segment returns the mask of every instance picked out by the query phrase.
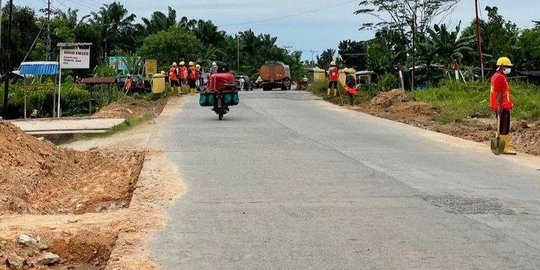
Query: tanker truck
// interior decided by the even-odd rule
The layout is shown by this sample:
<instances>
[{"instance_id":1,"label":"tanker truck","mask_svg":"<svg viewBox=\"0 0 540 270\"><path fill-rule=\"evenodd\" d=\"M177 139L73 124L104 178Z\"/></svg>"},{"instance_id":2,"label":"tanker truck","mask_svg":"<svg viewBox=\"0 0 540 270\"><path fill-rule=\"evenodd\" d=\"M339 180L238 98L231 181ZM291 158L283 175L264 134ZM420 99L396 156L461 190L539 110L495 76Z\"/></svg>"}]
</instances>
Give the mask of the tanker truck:
<instances>
[{"instance_id":1,"label":"tanker truck","mask_svg":"<svg viewBox=\"0 0 540 270\"><path fill-rule=\"evenodd\" d=\"M261 85L264 91L269 91L275 88L279 88L282 90L291 90L291 80L290 67L281 62L268 61L264 65L260 67L259 71L259 75L261 79Z\"/></svg>"}]
</instances>

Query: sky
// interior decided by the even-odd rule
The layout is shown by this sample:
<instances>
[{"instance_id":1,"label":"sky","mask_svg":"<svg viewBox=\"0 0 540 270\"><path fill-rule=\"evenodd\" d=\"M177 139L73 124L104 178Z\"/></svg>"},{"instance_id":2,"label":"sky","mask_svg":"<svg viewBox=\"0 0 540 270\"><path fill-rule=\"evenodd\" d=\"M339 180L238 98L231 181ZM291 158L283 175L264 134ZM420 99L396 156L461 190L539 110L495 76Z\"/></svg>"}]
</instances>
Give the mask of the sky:
<instances>
[{"instance_id":1,"label":"sky","mask_svg":"<svg viewBox=\"0 0 540 270\"><path fill-rule=\"evenodd\" d=\"M329 48L337 48L339 41L347 39L358 40L366 40L373 37L373 32L357 30L363 22L372 21L370 17L356 15L352 13L358 9L359 0L210 0L196 1L162 0L158 1L140 0L118 0L132 13L136 14L138 18L147 17L153 12L157 10L167 13L167 5L177 10L178 17L185 16L189 18L211 20L221 29L231 34L250 29L257 33L268 33L278 38L278 44L291 50L302 51L304 60L311 59L312 51L314 56ZM483 8L487 5L499 7L499 11L507 20L511 20L521 28L533 26L532 20L540 20L540 0L480 0L480 4ZM79 9L82 15L98 10L101 5L112 1L102 0L51 0L54 8L65 9L69 7ZM443 22L456 26L461 20L463 25L467 25L474 17L474 0L461 0L452 15ZM14 0L15 5L26 5L38 9L46 6L48 0ZM481 18L487 18L487 12L482 8ZM8 0L0 0L4 4Z\"/></svg>"}]
</instances>

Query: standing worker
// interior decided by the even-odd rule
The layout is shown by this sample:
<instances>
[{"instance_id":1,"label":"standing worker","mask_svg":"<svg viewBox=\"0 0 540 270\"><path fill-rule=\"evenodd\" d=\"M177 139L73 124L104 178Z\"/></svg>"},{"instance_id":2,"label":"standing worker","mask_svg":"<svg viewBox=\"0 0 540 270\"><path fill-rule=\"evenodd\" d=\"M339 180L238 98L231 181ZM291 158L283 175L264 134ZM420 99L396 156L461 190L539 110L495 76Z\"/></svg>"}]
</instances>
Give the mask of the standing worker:
<instances>
[{"instance_id":1,"label":"standing worker","mask_svg":"<svg viewBox=\"0 0 540 270\"><path fill-rule=\"evenodd\" d=\"M127 74L127 75L124 81L124 85L123 88L125 92L125 94L128 94L129 92L132 88L132 79L130 74Z\"/></svg>"},{"instance_id":2,"label":"standing worker","mask_svg":"<svg viewBox=\"0 0 540 270\"><path fill-rule=\"evenodd\" d=\"M209 71L210 76L211 75L218 72L218 66L216 62L214 62L213 61L212 66Z\"/></svg>"},{"instance_id":3,"label":"standing worker","mask_svg":"<svg viewBox=\"0 0 540 270\"><path fill-rule=\"evenodd\" d=\"M173 62L171 67L169 70L169 77L168 75L170 86L171 92L175 92L180 93L180 85L178 69L177 64L176 62Z\"/></svg>"},{"instance_id":4,"label":"standing worker","mask_svg":"<svg viewBox=\"0 0 540 270\"><path fill-rule=\"evenodd\" d=\"M344 72L346 74L346 78L345 83L343 86L346 91L346 93L349 97L350 105L354 107L354 97L357 93L356 82L356 80L351 69L345 67Z\"/></svg>"},{"instance_id":5,"label":"standing worker","mask_svg":"<svg viewBox=\"0 0 540 270\"><path fill-rule=\"evenodd\" d=\"M510 142L511 138L509 134L510 132L510 121L511 119L510 112L513 108L513 104L509 89L509 85L507 81L507 77L510 73L513 65L511 61L508 57L500 57L497 62L497 72L492 76L491 81L490 106L492 110L496 112L497 117L500 119L499 124L500 137L503 142L504 140L504 154L514 154L516 153L510 150Z\"/></svg>"},{"instance_id":6,"label":"standing worker","mask_svg":"<svg viewBox=\"0 0 540 270\"><path fill-rule=\"evenodd\" d=\"M185 65L185 61L181 61L180 63L179 70L179 78L181 86L182 87L187 84L187 68ZM181 91L183 92L183 88Z\"/></svg>"},{"instance_id":7,"label":"standing worker","mask_svg":"<svg viewBox=\"0 0 540 270\"><path fill-rule=\"evenodd\" d=\"M198 71L194 63L195 62L189 62L189 67L187 71L188 72L187 76L188 80L188 84L190 89L190 95L195 95L196 91L196 84L198 76Z\"/></svg>"},{"instance_id":8,"label":"standing worker","mask_svg":"<svg viewBox=\"0 0 540 270\"><path fill-rule=\"evenodd\" d=\"M335 61L331 61L330 67L328 71L328 76L329 84L327 94L329 96L331 95L331 91L333 88L333 96L337 96L339 76L339 70L337 66Z\"/></svg>"},{"instance_id":9,"label":"standing worker","mask_svg":"<svg viewBox=\"0 0 540 270\"><path fill-rule=\"evenodd\" d=\"M198 86L198 91L200 91L204 85L204 70L198 63L196 66L197 70Z\"/></svg>"}]
</instances>

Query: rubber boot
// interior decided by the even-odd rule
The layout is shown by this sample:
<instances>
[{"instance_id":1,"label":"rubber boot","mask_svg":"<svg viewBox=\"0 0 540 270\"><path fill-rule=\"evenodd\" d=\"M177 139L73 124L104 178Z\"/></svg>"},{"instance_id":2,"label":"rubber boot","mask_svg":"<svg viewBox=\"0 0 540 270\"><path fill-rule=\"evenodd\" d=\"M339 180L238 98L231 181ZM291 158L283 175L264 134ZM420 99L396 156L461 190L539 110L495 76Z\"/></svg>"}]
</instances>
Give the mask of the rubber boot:
<instances>
[{"instance_id":1,"label":"rubber boot","mask_svg":"<svg viewBox=\"0 0 540 270\"><path fill-rule=\"evenodd\" d=\"M511 136L509 135L500 135L500 137L504 142L505 144L504 151L503 153L507 155L516 155L517 153L511 150L510 144L511 138Z\"/></svg>"},{"instance_id":2,"label":"rubber boot","mask_svg":"<svg viewBox=\"0 0 540 270\"><path fill-rule=\"evenodd\" d=\"M334 97L337 96L337 88L336 90L335 88L333 93Z\"/></svg>"},{"instance_id":3,"label":"rubber boot","mask_svg":"<svg viewBox=\"0 0 540 270\"><path fill-rule=\"evenodd\" d=\"M331 92L331 90L329 87L327 91L327 96L330 96Z\"/></svg>"},{"instance_id":4,"label":"rubber boot","mask_svg":"<svg viewBox=\"0 0 540 270\"><path fill-rule=\"evenodd\" d=\"M183 94L182 91L181 87L176 87L176 92L179 94Z\"/></svg>"}]
</instances>

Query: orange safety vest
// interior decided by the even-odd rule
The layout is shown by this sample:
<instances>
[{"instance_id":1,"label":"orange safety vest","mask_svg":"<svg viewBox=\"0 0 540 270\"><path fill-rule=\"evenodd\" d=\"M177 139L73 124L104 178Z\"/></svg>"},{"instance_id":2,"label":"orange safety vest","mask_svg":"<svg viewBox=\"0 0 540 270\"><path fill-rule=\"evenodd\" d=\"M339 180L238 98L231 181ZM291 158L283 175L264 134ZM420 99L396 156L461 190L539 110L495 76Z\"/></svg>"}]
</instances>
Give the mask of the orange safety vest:
<instances>
[{"instance_id":1,"label":"orange safety vest","mask_svg":"<svg viewBox=\"0 0 540 270\"><path fill-rule=\"evenodd\" d=\"M187 78L187 68L185 66L181 66L180 69L180 79L182 79L182 80Z\"/></svg>"},{"instance_id":2,"label":"orange safety vest","mask_svg":"<svg viewBox=\"0 0 540 270\"><path fill-rule=\"evenodd\" d=\"M196 79L197 77L197 71L196 67L192 66L190 66L189 69L188 74L188 78L191 79Z\"/></svg>"},{"instance_id":3,"label":"orange safety vest","mask_svg":"<svg viewBox=\"0 0 540 270\"><path fill-rule=\"evenodd\" d=\"M337 82L339 79L339 71L337 67L332 67L331 69L330 67L329 77L329 81L333 82Z\"/></svg>"},{"instance_id":4,"label":"orange safety vest","mask_svg":"<svg viewBox=\"0 0 540 270\"><path fill-rule=\"evenodd\" d=\"M169 80L177 80L177 68L175 67L171 67L169 71Z\"/></svg>"},{"instance_id":5,"label":"orange safety vest","mask_svg":"<svg viewBox=\"0 0 540 270\"><path fill-rule=\"evenodd\" d=\"M490 108L494 111L498 109L499 105L505 110L513 110L513 102L509 90L509 86L505 76L501 72L497 72L492 76L491 80L490 103ZM498 104L497 97L497 93L502 93L502 104Z\"/></svg>"}]
</instances>

